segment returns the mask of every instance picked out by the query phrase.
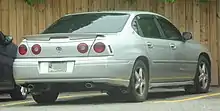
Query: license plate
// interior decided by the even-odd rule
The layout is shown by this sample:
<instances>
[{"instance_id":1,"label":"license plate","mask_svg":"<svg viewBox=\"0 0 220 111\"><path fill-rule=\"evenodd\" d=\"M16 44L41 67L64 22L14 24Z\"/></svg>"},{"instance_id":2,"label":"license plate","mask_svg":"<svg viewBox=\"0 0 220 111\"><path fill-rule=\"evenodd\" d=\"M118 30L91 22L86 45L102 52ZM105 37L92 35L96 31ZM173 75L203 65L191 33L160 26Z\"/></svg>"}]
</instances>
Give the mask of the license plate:
<instances>
[{"instance_id":1,"label":"license plate","mask_svg":"<svg viewBox=\"0 0 220 111\"><path fill-rule=\"evenodd\" d=\"M48 68L49 72L66 72L67 68L67 63L65 62L53 62L49 63L49 70Z\"/></svg>"}]
</instances>

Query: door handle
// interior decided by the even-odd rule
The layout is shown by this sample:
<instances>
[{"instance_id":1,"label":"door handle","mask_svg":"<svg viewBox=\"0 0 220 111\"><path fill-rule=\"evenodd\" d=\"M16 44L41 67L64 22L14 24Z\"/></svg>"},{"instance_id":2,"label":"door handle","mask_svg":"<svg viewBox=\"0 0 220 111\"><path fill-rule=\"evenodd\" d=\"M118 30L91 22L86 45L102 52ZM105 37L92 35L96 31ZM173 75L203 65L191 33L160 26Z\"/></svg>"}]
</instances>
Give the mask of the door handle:
<instances>
[{"instance_id":1,"label":"door handle","mask_svg":"<svg viewBox=\"0 0 220 111\"><path fill-rule=\"evenodd\" d=\"M171 42L170 47L171 49L175 50L176 49L176 45L172 43Z\"/></svg>"},{"instance_id":2,"label":"door handle","mask_svg":"<svg viewBox=\"0 0 220 111\"><path fill-rule=\"evenodd\" d=\"M151 42L147 42L147 46L150 48L153 48L153 44Z\"/></svg>"}]
</instances>

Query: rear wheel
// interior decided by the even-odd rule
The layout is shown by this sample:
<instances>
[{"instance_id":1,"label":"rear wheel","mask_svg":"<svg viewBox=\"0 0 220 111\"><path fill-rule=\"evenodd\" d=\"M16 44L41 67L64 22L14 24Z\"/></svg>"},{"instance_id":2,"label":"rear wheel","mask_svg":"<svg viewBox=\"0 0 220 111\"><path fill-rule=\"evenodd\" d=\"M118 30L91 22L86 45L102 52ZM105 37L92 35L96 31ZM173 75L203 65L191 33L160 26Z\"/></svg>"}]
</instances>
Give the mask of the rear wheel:
<instances>
[{"instance_id":1,"label":"rear wheel","mask_svg":"<svg viewBox=\"0 0 220 111\"><path fill-rule=\"evenodd\" d=\"M206 58L203 56L201 56L198 61L196 74L194 80L194 85L192 86L185 86L185 91L188 93L207 93L209 91L211 79L211 66L208 61L207 58Z\"/></svg>"},{"instance_id":2,"label":"rear wheel","mask_svg":"<svg viewBox=\"0 0 220 111\"><path fill-rule=\"evenodd\" d=\"M148 95L149 82L149 78L148 69L145 64L142 60L137 60L134 65L131 76L130 80L129 91L129 95L128 93L129 99L133 102L142 102L146 100Z\"/></svg>"},{"instance_id":3,"label":"rear wheel","mask_svg":"<svg viewBox=\"0 0 220 111\"><path fill-rule=\"evenodd\" d=\"M11 98L14 100L25 100L27 97L28 93L28 89L24 87L20 86L17 85L14 90L10 93Z\"/></svg>"},{"instance_id":4,"label":"rear wheel","mask_svg":"<svg viewBox=\"0 0 220 111\"><path fill-rule=\"evenodd\" d=\"M39 94L32 94L32 96L36 103L37 102L39 104L49 104L54 103L57 99L59 94L60 93L52 90L49 91L46 91Z\"/></svg>"}]
</instances>

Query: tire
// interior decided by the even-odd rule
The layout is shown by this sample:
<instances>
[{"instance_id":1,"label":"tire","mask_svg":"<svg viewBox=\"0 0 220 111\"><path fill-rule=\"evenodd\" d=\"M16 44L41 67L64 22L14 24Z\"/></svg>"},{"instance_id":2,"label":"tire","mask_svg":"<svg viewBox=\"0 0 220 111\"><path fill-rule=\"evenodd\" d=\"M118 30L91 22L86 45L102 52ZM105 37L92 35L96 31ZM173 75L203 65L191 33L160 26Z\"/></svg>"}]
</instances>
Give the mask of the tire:
<instances>
[{"instance_id":1,"label":"tire","mask_svg":"<svg viewBox=\"0 0 220 111\"><path fill-rule=\"evenodd\" d=\"M50 104L54 103L57 99L59 94L60 93L55 91L49 90L51 91L46 91L36 95L34 94L32 94L32 96L35 102L37 102L39 104Z\"/></svg>"},{"instance_id":2,"label":"tire","mask_svg":"<svg viewBox=\"0 0 220 111\"><path fill-rule=\"evenodd\" d=\"M142 60L137 60L134 65L133 68L130 80L129 88L128 93L129 100L132 102L142 102L146 100L148 95L149 83L149 74L148 69L145 64ZM142 68L142 74L140 74L141 72L140 72ZM142 90L141 91L140 86L142 86ZM142 75L142 79L140 79L141 78L140 75ZM139 78L139 81L138 80Z\"/></svg>"},{"instance_id":3,"label":"tire","mask_svg":"<svg viewBox=\"0 0 220 111\"><path fill-rule=\"evenodd\" d=\"M10 93L11 98L14 100L25 100L27 97L28 93L28 89L24 87L20 86L16 86L14 90Z\"/></svg>"},{"instance_id":4,"label":"tire","mask_svg":"<svg viewBox=\"0 0 220 111\"><path fill-rule=\"evenodd\" d=\"M107 92L108 96L111 96L113 98L122 99L120 98L125 98L126 96L126 94L123 94L119 88L114 88L108 91Z\"/></svg>"},{"instance_id":5,"label":"tire","mask_svg":"<svg viewBox=\"0 0 220 111\"><path fill-rule=\"evenodd\" d=\"M116 90L111 90L107 92L108 95L112 97L116 97L120 95L121 93Z\"/></svg>"},{"instance_id":6,"label":"tire","mask_svg":"<svg viewBox=\"0 0 220 111\"><path fill-rule=\"evenodd\" d=\"M205 93L209 92L210 85L211 81L211 66L207 58L203 56L200 56L199 60L198 61L196 72L194 79L194 85L192 86L185 86L185 89L186 93L194 94ZM202 78L204 79L201 79Z\"/></svg>"}]
</instances>

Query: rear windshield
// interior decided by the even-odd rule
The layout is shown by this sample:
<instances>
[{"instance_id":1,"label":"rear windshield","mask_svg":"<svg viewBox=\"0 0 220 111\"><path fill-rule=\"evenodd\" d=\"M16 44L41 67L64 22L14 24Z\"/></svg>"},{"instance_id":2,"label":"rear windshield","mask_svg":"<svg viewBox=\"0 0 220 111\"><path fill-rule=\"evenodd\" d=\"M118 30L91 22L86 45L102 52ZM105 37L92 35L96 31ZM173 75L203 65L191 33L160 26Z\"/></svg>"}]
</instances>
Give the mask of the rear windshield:
<instances>
[{"instance_id":1,"label":"rear windshield","mask_svg":"<svg viewBox=\"0 0 220 111\"><path fill-rule=\"evenodd\" d=\"M123 28L129 17L129 14L121 13L89 13L85 14L81 14L65 16L61 18L54 23L50 26L44 31L42 32L43 34L52 33L114 33L122 31Z\"/></svg>"}]
</instances>

